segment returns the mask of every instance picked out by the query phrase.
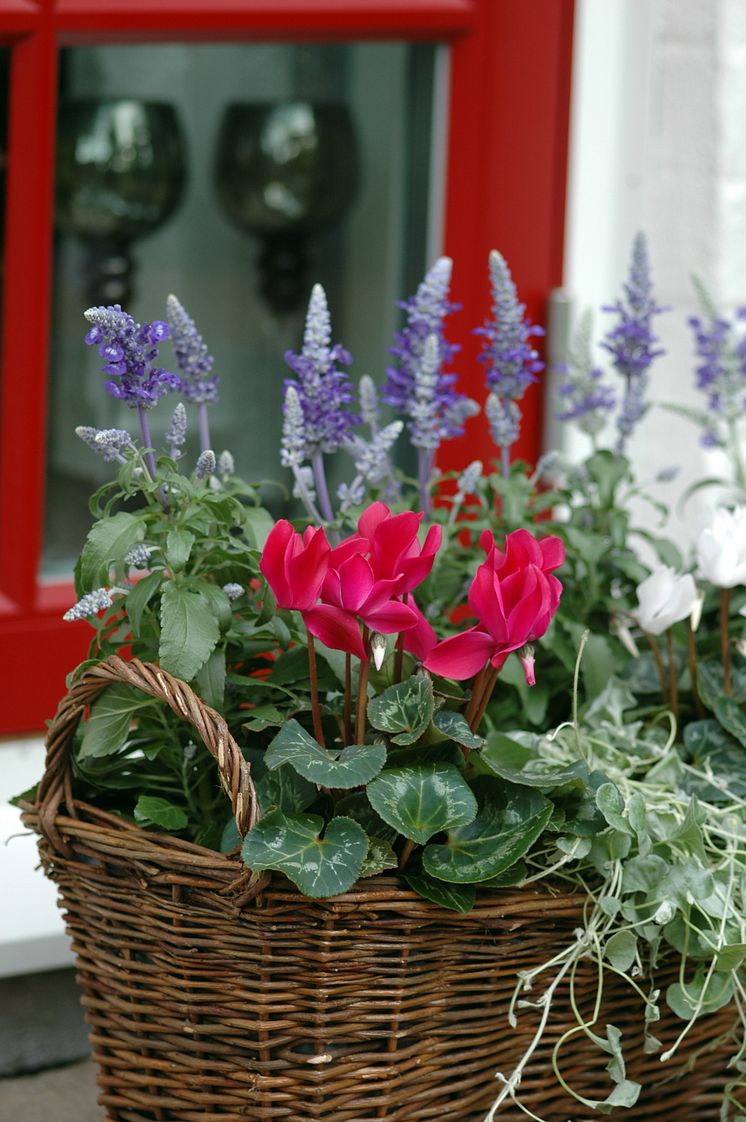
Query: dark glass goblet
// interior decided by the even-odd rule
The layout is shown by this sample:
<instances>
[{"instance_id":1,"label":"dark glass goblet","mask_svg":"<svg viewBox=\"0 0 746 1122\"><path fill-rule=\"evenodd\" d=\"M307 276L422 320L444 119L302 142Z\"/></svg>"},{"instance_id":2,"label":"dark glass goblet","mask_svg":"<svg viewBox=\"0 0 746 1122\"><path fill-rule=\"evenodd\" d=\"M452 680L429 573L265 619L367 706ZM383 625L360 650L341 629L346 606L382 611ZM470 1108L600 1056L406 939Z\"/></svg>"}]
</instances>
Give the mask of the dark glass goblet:
<instances>
[{"instance_id":1,"label":"dark glass goblet","mask_svg":"<svg viewBox=\"0 0 746 1122\"><path fill-rule=\"evenodd\" d=\"M354 197L358 180L358 154L356 136L349 109L343 104L294 101L281 103L232 103L226 107L219 132L215 160L215 179L218 196L226 216L243 232L257 236L263 241L260 262L262 294L277 312L294 310L302 301L306 293L307 239L340 221Z\"/></svg>"},{"instance_id":2,"label":"dark glass goblet","mask_svg":"<svg viewBox=\"0 0 746 1122\"><path fill-rule=\"evenodd\" d=\"M128 303L131 296L133 267L129 245L161 227L179 206L186 180L186 146L176 110L171 104L130 99L66 99L60 106L58 137L56 203L56 225L59 232L81 237L89 248L91 267L88 292L93 303Z\"/></svg>"}]
</instances>

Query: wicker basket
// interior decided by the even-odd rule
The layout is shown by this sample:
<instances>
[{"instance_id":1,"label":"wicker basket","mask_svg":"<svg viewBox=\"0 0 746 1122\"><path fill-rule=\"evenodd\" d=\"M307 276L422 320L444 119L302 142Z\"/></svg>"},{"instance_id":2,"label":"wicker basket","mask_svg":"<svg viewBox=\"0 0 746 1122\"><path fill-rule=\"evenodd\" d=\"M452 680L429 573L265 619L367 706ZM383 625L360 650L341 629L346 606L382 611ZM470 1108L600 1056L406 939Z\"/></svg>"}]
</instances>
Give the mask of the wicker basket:
<instances>
[{"instance_id":1,"label":"wicker basket","mask_svg":"<svg viewBox=\"0 0 746 1122\"><path fill-rule=\"evenodd\" d=\"M579 897L528 890L483 894L466 917L436 908L388 877L373 878L332 900L307 900L279 877L272 882L249 875L235 858L133 826L74 798L68 748L81 713L109 683L123 681L161 699L194 725L215 757L242 832L254 821L255 805L249 771L222 718L199 701L186 686L153 666L112 658L85 673L62 703L49 732L47 766L36 805L25 807L24 820L39 833L43 867L57 884L76 958L105 1116L111 1122L311 1122L421 1122L481 1122L497 1091L495 1071L510 1072L535 1031L535 1016L525 1011L512 1031L505 1016L517 971L543 961L573 938L583 906ZM622 1028L632 1059L627 1074L645 1085L639 1104L621 1115L636 1122L674 1117L683 1122L717 1122L726 1074L723 1046L715 1041L732 1026L728 1010L701 1020L687 1039L687 1052L668 1066L644 1052L638 1038L641 1009L630 988L620 981L607 986L600 1026L611 1020ZM551 1048L564 1030L575 1022L561 993L546 1039L523 1078L522 1101L548 1122L598 1118L564 1094L550 1071ZM562 1073L579 1091L604 1098L609 1078L582 1033L576 1033L561 1051ZM581 992L596 992L594 969L577 979ZM507 1103L498 1117L515 1122L527 1116ZM671 1041L681 1024L656 1026L659 1038ZM698 1052L696 1073L686 1068Z\"/></svg>"}]
</instances>

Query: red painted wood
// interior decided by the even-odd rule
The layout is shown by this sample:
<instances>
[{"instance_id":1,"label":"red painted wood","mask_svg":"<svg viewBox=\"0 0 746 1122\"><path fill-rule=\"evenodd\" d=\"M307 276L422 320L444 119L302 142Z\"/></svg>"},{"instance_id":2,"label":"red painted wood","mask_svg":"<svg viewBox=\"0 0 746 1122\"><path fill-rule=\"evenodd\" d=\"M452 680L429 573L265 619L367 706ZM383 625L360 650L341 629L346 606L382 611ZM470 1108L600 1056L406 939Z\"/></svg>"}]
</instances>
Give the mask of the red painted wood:
<instances>
[{"instance_id":1,"label":"red painted wood","mask_svg":"<svg viewBox=\"0 0 746 1122\"><path fill-rule=\"evenodd\" d=\"M0 414L0 679L3 685L0 733L40 730L63 691L65 675L86 653L91 630L85 624L65 625L60 616L75 598L70 585L37 586L44 490L56 69L56 41L204 40L225 38L307 40L315 39L410 38L450 42L452 59L445 229L446 251L455 258L454 298L464 303L457 330L464 349L459 366L467 390L483 401L482 369L475 361L477 344L470 331L490 310L486 268L489 249L496 245L508 258L521 295L535 320L541 320L548 291L561 277L573 0L299 0L38 0L0 0L0 42L18 39L14 55L8 186L8 227L6 235L2 407ZM487 460L493 453L482 418L465 441L450 443L441 461L444 467L461 467L476 455ZM533 457L539 448L538 393L528 403L521 453Z\"/></svg>"},{"instance_id":2,"label":"red painted wood","mask_svg":"<svg viewBox=\"0 0 746 1122\"><path fill-rule=\"evenodd\" d=\"M204 40L232 34L254 39L296 40L398 37L419 38L448 37L470 29L480 0L313 0L215 0L211 3L196 0L123 0L57 0L57 14L59 29L67 35L98 38L101 32L134 38L146 34L149 39L195 39Z\"/></svg>"},{"instance_id":3,"label":"red painted wood","mask_svg":"<svg viewBox=\"0 0 746 1122\"><path fill-rule=\"evenodd\" d=\"M489 250L496 247L508 261L520 296L534 322L543 323L549 290L561 283L573 17L573 0L499 0L480 0L478 21L473 34L457 41L453 47L445 235L445 251L455 259L453 298L463 304L463 311L452 319L463 349L457 360L463 388L482 403L486 395L482 365L475 360L481 343L470 331L489 315L490 301L487 267ZM488 462L497 455L483 416L471 422L464 439L447 443L439 455L439 463L446 469L459 468L474 457ZM516 455L534 461L541 447L540 393L532 389L524 400L522 437Z\"/></svg>"},{"instance_id":4,"label":"red painted wood","mask_svg":"<svg viewBox=\"0 0 746 1122\"><path fill-rule=\"evenodd\" d=\"M0 423L0 562L0 592L28 611L35 601L44 496L48 354L56 86L56 45L49 21L34 34L20 40L12 52L3 309L4 332L2 350L3 393Z\"/></svg>"}]
</instances>

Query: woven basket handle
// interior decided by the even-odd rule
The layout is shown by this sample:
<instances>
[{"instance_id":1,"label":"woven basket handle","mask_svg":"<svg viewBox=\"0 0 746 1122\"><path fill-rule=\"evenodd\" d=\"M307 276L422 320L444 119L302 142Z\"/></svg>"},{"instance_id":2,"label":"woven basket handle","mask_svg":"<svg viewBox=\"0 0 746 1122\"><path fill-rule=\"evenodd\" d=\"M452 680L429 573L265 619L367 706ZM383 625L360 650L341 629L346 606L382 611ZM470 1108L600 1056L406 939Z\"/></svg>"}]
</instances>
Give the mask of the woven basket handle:
<instances>
[{"instance_id":1,"label":"woven basket handle","mask_svg":"<svg viewBox=\"0 0 746 1122\"><path fill-rule=\"evenodd\" d=\"M112 683L125 683L168 704L175 713L191 724L217 762L222 784L230 799L239 834L243 837L259 818L258 802L249 767L222 716L199 699L188 685L155 665L112 655L101 663L86 670L74 684L59 706L48 732L45 772L38 789L36 804L40 829L56 849L64 851L66 847L54 823L60 806L64 802L73 813L71 745L76 728L85 710Z\"/></svg>"}]
</instances>

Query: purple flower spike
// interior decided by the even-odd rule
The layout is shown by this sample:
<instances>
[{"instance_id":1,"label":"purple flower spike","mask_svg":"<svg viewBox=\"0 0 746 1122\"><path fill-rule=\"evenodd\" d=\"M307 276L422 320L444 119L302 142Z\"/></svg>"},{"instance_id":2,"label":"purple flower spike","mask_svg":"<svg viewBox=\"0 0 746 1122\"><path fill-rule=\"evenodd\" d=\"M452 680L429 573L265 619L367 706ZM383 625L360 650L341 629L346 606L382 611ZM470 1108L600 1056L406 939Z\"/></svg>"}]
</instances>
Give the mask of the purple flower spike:
<instances>
[{"instance_id":1,"label":"purple flower spike","mask_svg":"<svg viewBox=\"0 0 746 1122\"><path fill-rule=\"evenodd\" d=\"M561 400L562 408L557 414L559 421L576 421L578 428L594 440L604 426L616 403L614 392L604 381L603 370L594 366L591 349L592 314L589 309L582 317L571 346L567 366L564 370L564 379L558 389Z\"/></svg>"},{"instance_id":2,"label":"purple flower spike","mask_svg":"<svg viewBox=\"0 0 746 1122\"><path fill-rule=\"evenodd\" d=\"M445 320L458 306L448 301L453 262L447 257L440 257L430 269L412 298L400 304L407 314L406 326L397 333L391 351L397 363L387 369L387 381L383 389L383 400L410 419L408 426L416 444L420 438L421 420L420 382L426 344L429 336L435 336L439 359L433 388L433 415L438 421L432 433L437 436L435 447L443 440L463 435L465 419L478 411L477 404L454 388L458 376L443 371L452 361L459 348L445 338Z\"/></svg>"},{"instance_id":3,"label":"purple flower spike","mask_svg":"<svg viewBox=\"0 0 746 1122\"><path fill-rule=\"evenodd\" d=\"M181 391L187 401L197 404L215 402L218 398L219 375L210 374L214 360L196 326L178 299L173 294L167 297L166 311L175 358L181 374Z\"/></svg>"},{"instance_id":4,"label":"purple flower spike","mask_svg":"<svg viewBox=\"0 0 746 1122\"><path fill-rule=\"evenodd\" d=\"M519 301L516 288L506 261L498 251L492 250L489 259L489 273L493 300L491 320L482 328L475 329L486 340L483 354L479 357L486 367L486 380L491 398L488 415L488 420L493 438L502 451L503 474L508 474L510 447L517 440L520 428L520 411L516 403L522 398L527 388L535 382L544 365L530 341L532 337L544 335L543 329L525 320L525 306Z\"/></svg>"},{"instance_id":5,"label":"purple flower spike","mask_svg":"<svg viewBox=\"0 0 746 1122\"><path fill-rule=\"evenodd\" d=\"M612 356L614 366L625 381L624 394L617 417L619 436L616 448L617 454L623 454L628 439L648 409L648 404L645 399L649 377L649 368L655 358L666 352L656 345L659 341L652 329L652 317L668 309L657 304L652 294L652 287L646 237L640 232L634 241L628 281L623 287L623 297L602 310L617 314L619 321L608 333L602 345Z\"/></svg>"},{"instance_id":6,"label":"purple flower spike","mask_svg":"<svg viewBox=\"0 0 746 1122\"><path fill-rule=\"evenodd\" d=\"M159 343L169 337L169 326L162 321L139 324L117 304L109 307L96 307L88 309L84 314L91 327L84 337L87 345L96 345L104 361L103 372L112 376L104 385L110 395L121 400L131 408L150 409L159 398L180 387L180 378L156 365Z\"/></svg>"}]
</instances>

